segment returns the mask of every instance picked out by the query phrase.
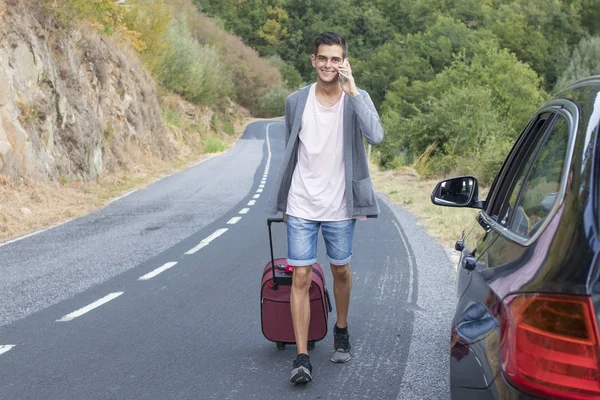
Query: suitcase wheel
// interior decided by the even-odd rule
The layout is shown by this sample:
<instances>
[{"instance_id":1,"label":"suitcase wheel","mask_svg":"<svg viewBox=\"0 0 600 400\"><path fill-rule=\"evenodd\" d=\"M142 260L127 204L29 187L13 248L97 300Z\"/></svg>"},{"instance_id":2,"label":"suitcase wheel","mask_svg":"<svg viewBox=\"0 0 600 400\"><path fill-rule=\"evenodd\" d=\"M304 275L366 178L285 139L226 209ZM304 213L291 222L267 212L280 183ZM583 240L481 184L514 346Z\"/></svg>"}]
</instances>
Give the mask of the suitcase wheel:
<instances>
[{"instance_id":1,"label":"suitcase wheel","mask_svg":"<svg viewBox=\"0 0 600 400\"><path fill-rule=\"evenodd\" d=\"M278 350L284 350L285 348L285 343L283 342L278 342L280 341L276 342L276 346Z\"/></svg>"},{"instance_id":2,"label":"suitcase wheel","mask_svg":"<svg viewBox=\"0 0 600 400\"><path fill-rule=\"evenodd\" d=\"M315 341L309 341L308 344L308 350L314 350L316 344Z\"/></svg>"}]
</instances>

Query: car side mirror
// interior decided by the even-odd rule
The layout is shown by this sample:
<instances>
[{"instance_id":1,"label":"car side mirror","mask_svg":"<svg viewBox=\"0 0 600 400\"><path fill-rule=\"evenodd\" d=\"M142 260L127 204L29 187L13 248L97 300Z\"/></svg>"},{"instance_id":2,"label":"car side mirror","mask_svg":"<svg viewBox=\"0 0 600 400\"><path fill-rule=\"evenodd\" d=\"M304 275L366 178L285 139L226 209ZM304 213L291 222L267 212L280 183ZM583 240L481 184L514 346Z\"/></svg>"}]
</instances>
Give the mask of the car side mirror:
<instances>
[{"instance_id":1,"label":"car side mirror","mask_svg":"<svg viewBox=\"0 0 600 400\"><path fill-rule=\"evenodd\" d=\"M431 198L432 203L440 206L461 207L483 208L486 202L478 200L478 182L476 178L472 176L464 176L462 177L457 177L444 180L438 183L432 193Z\"/></svg>"}]
</instances>

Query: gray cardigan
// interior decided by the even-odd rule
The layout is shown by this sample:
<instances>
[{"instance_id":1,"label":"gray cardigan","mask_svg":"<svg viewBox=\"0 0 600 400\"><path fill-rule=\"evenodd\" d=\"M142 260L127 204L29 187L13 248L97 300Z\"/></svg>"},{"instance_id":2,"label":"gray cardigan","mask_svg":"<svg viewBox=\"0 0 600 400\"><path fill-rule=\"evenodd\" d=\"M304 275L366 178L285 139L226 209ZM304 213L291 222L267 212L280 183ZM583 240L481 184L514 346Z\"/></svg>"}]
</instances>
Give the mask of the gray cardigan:
<instances>
[{"instance_id":1,"label":"gray cardigan","mask_svg":"<svg viewBox=\"0 0 600 400\"><path fill-rule=\"evenodd\" d=\"M353 217L364 215L368 217L377 217L380 211L370 177L366 152L362 136L372 145L380 143L383 138L384 132L377 112L371 99L366 91L359 89L358 96L345 96L343 128L344 134L344 158L346 185L346 200ZM287 200L293 174L297 163L299 135L304 109L307 102L310 85L290 94L286 101L285 110L286 146L281 166L271 194L267 203L266 211L272 214L279 212L285 212L287 208Z\"/></svg>"}]
</instances>

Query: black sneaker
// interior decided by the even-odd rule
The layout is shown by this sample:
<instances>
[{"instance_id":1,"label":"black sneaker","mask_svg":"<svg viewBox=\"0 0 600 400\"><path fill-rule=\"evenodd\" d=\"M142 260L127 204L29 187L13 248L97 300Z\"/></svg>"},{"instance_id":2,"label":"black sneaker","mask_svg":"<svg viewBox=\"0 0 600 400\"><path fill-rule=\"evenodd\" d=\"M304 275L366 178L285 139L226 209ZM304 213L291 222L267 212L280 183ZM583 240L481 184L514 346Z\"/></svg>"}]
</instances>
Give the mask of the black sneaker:
<instances>
[{"instance_id":1,"label":"black sneaker","mask_svg":"<svg viewBox=\"0 0 600 400\"><path fill-rule=\"evenodd\" d=\"M289 381L295 384L304 384L310 382L312 379L311 373L312 371L312 366L308 354L299 354L293 363L293 368L291 377Z\"/></svg>"},{"instance_id":2,"label":"black sneaker","mask_svg":"<svg viewBox=\"0 0 600 400\"><path fill-rule=\"evenodd\" d=\"M334 336L334 352L331 358L331 361L337 363L345 363L351 360L350 352L351 346L349 340L349 335L346 327L345 333L339 333L336 325L333 332Z\"/></svg>"}]
</instances>

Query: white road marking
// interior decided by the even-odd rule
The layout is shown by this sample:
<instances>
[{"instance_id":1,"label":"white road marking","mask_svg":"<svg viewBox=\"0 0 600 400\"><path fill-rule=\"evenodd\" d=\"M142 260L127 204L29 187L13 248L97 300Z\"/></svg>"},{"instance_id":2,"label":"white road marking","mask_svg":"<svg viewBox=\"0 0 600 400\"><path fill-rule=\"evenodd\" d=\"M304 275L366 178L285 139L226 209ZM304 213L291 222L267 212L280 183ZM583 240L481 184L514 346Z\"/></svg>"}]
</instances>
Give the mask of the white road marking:
<instances>
[{"instance_id":1,"label":"white road marking","mask_svg":"<svg viewBox=\"0 0 600 400\"><path fill-rule=\"evenodd\" d=\"M256 204L256 200L251 200L248 202L248 206L252 206Z\"/></svg>"},{"instance_id":2,"label":"white road marking","mask_svg":"<svg viewBox=\"0 0 600 400\"><path fill-rule=\"evenodd\" d=\"M265 186L266 185L263 184L259 185L259 188L263 189Z\"/></svg>"},{"instance_id":3,"label":"white road marking","mask_svg":"<svg viewBox=\"0 0 600 400\"><path fill-rule=\"evenodd\" d=\"M11 349L15 347L15 345L0 345L0 355L6 353L11 350Z\"/></svg>"},{"instance_id":4,"label":"white road marking","mask_svg":"<svg viewBox=\"0 0 600 400\"><path fill-rule=\"evenodd\" d=\"M217 154L212 156L211 156L204 159L192 165L193 166L191 167L196 166L215 157L219 155Z\"/></svg>"},{"instance_id":5,"label":"white road marking","mask_svg":"<svg viewBox=\"0 0 600 400\"><path fill-rule=\"evenodd\" d=\"M244 208L238 212L240 213L238 214L247 214L249 210L249 208Z\"/></svg>"},{"instance_id":6,"label":"white road marking","mask_svg":"<svg viewBox=\"0 0 600 400\"><path fill-rule=\"evenodd\" d=\"M409 302L411 298L412 300L413 282L413 267L412 258L408 256L409 268L409 289L408 296ZM408 254L410 254L410 250L408 244L407 244L405 239L396 221L392 221L393 223L396 227L398 231L400 237L405 247L407 255Z\"/></svg>"},{"instance_id":7,"label":"white road marking","mask_svg":"<svg viewBox=\"0 0 600 400\"><path fill-rule=\"evenodd\" d=\"M263 189L259 189L258 188L257 193L262 193L263 191Z\"/></svg>"},{"instance_id":8,"label":"white road marking","mask_svg":"<svg viewBox=\"0 0 600 400\"><path fill-rule=\"evenodd\" d=\"M49 230L58 227L67 223L75 219L73 218L70 219L52 226L47 228L41 229L41 230L12 239L0 244L0 247L31 237Z\"/></svg>"},{"instance_id":9,"label":"white road marking","mask_svg":"<svg viewBox=\"0 0 600 400\"><path fill-rule=\"evenodd\" d=\"M271 150L269 134L269 130L270 126L275 123L269 123L266 128L266 136L267 144L268 156L267 158L266 165L264 173L265 177L268 173L270 165L271 159L271 154L272 156Z\"/></svg>"},{"instance_id":10,"label":"white road marking","mask_svg":"<svg viewBox=\"0 0 600 400\"><path fill-rule=\"evenodd\" d=\"M90 311L101 306L102 305L109 302L122 295L125 292L116 292L108 295L80 309L68 314L64 316L60 319L55 322L65 322L70 321L85 314Z\"/></svg>"},{"instance_id":11,"label":"white road marking","mask_svg":"<svg viewBox=\"0 0 600 400\"><path fill-rule=\"evenodd\" d=\"M135 189L120 196L109 201L107 204L110 204L124 198L137 191L137 189Z\"/></svg>"},{"instance_id":12,"label":"white road marking","mask_svg":"<svg viewBox=\"0 0 600 400\"><path fill-rule=\"evenodd\" d=\"M42 229L38 231L7 241L3 243L0 243L0 247L22 240L44 232L57 227L65 224L75 219L76 218L72 218L65 221L47 228ZM137 191L136 189L122 195L107 202L107 205L112 203L125 197ZM192 165L192 167L200 164L219 155L217 154L206 158ZM173 174L170 174L166 176L157 180L158 181L167 178ZM270 153L270 144L269 146L269 155ZM268 132L268 126L267 128L267 134Z\"/></svg>"},{"instance_id":13,"label":"white road marking","mask_svg":"<svg viewBox=\"0 0 600 400\"><path fill-rule=\"evenodd\" d=\"M266 183L266 179L263 179L261 182L261 184L265 184Z\"/></svg>"},{"instance_id":14,"label":"white road marking","mask_svg":"<svg viewBox=\"0 0 600 400\"><path fill-rule=\"evenodd\" d=\"M260 194L255 194L253 197L253 199L257 199L260 198Z\"/></svg>"},{"instance_id":15,"label":"white road marking","mask_svg":"<svg viewBox=\"0 0 600 400\"><path fill-rule=\"evenodd\" d=\"M217 238L223 234L229 229L227 228L221 228L212 233L211 235L204 239L196 246L185 253L186 255L193 254L199 250L206 246L213 240Z\"/></svg>"},{"instance_id":16,"label":"white road marking","mask_svg":"<svg viewBox=\"0 0 600 400\"><path fill-rule=\"evenodd\" d=\"M242 217L237 216L239 217L234 217L230 219L227 223L228 224L232 225L237 223Z\"/></svg>"},{"instance_id":17,"label":"white road marking","mask_svg":"<svg viewBox=\"0 0 600 400\"><path fill-rule=\"evenodd\" d=\"M151 272L140 277L138 280L148 280L154 277L172 267L176 265L178 263L176 262L168 262L162 266L152 271Z\"/></svg>"}]
</instances>

